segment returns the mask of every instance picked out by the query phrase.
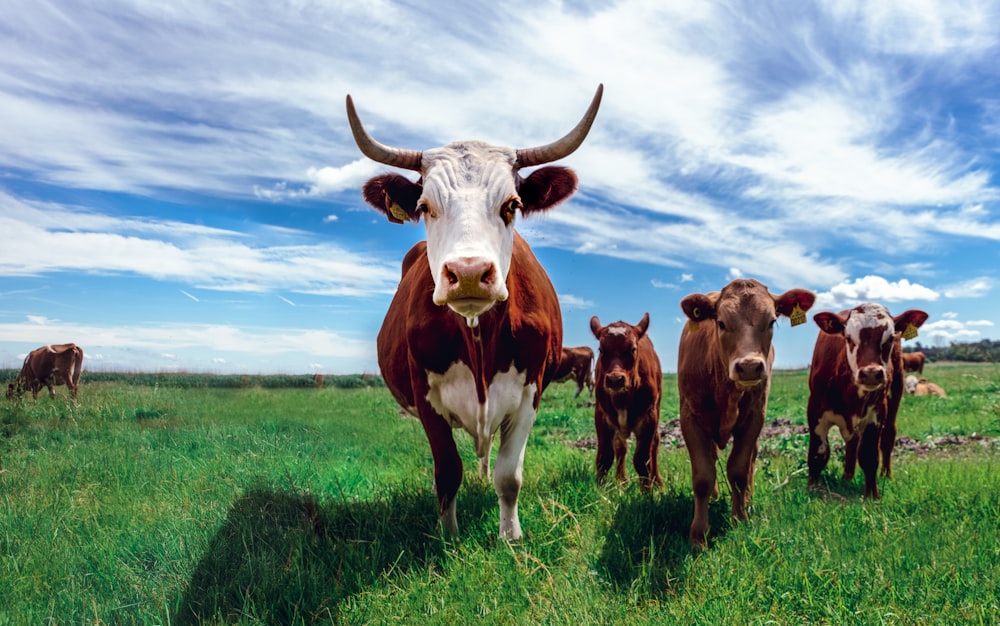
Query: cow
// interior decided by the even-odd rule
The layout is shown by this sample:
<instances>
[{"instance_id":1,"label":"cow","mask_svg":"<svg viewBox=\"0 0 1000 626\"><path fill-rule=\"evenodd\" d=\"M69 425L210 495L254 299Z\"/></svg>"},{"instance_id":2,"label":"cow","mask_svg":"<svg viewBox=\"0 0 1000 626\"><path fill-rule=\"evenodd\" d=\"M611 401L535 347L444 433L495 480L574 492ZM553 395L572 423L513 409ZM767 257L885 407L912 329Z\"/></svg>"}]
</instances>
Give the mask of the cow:
<instances>
[{"instance_id":1,"label":"cow","mask_svg":"<svg viewBox=\"0 0 1000 626\"><path fill-rule=\"evenodd\" d=\"M918 351L914 352L903 352L902 356L903 370L905 372L914 372L922 374L926 358L926 356L923 352Z\"/></svg>"},{"instance_id":2,"label":"cow","mask_svg":"<svg viewBox=\"0 0 1000 626\"><path fill-rule=\"evenodd\" d=\"M772 295L766 286L754 279L736 279L717 292L691 294L682 299L680 305L688 320L681 332L678 355L677 379L681 430L690 459L694 497L694 512L688 538L695 547L704 548L709 529L708 501L718 495L716 464L720 451L733 439L733 447L727 462L727 476L731 494L731 517L737 520L748 519L747 506L752 495L759 435L765 422L771 371L774 359L773 330L779 316L789 317L794 326L805 322L805 313L815 302L815 294L803 289L791 289L780 295Z\"/></svg>"},{"instance_id":3,"label":"cow","mask_svg":"<svg viewBox=\"0 0 1000 626\"><path fill-rule=\"evenodd\" d=\"M882 456L882 476L891 477L891 454L896 438L896 419L904 385L901 342L903 337L911 338L928 317L926 312L914 308L894 317L884 305L873 303L865 303L839 313L819 312L813 318L819 329L809 372L809 398L807 406L809 445L807 460L809 487L816 488L830 457L829 431L836 425L845 443L844 480L853 480L856 465L860 465L864 476L864 498L881 499L876 479L879 471L879 448Z\"/></svg>"},{"instance_id":4,"label":"cow","mask_svg":"<svg viewBox=\"0 0 1000 626\"><path fill-rule=\"evenodd\" d=\"M920 378L911 374L906 376L905 381L905 388L907 393L911 395L920 396L930 395L942 397L948 397L942 387L934 383L930 382L925 378Z\"/></svg>"},{"instance_id":5,"label":"cow","mask_svg":"<svg viewBox=\"0 0 1000 626\"><path fill-rule=\"evenodd\" d=\"M38 392L43 386L48 388L51 399L55 397L54 386L66 385L73 398L77 398L83 359L83 349L72 343L43 346L32 351L25 357L22 368L14 382L8 385L7 398L20 397L25 390L31 390L33 399L37 399Z\"/></svg>"},{"instance_id":6,"label":"cow","mask_svg":"<svg viewBox=\"0 0 1000 626\"><path fill-rule=\"evenodd\" d=\"M362 153L375 161L421 174L416 183L396 173L380 174L364 183L362 194L366 202L394 223L425 221L426 240L413 246L403 259L401 279L377 337L378 362L387 386L401 407L421 421L432 452L439 520L446 534L457 535L456 497L464 471L451 429L462 428L473 437L481 476L487 477L494 434L501 433L492 481L500 509L499 536L512 542L523 537L518 511L524 453L543 390L551 382L561 360L562 320L558 300L550 279L515 226L515 217L542 213L570 197L577 187L577 177L569 168L547 165L522 177L521 169L551 163L572 154L583 142L597 114L603 91L601 84L579 124L561 139L535 148L515 149L474 141L461 141L422 151L381 145L365 130L348 94L347 113L354 138Z\"/></svg>"},{"instance_id":7,"label":"cow","mask_svg":"<svg viewBox=\"0 0 1000 626\"><path fill-rule=\"evenodd\" d=\"M571 379L576 382L578 389L574 397L578 397L585 386L593 396L594 382L592 371L594 356L593 350L587 346L579 347L563 347L560 365L553 378L554 382L563 382Z\"/></svg>"},{"instance_id":8,"label":"cow","mask_svg":"<svg viewBox=\"0 0 1000 626\"><path fill-rule=\"evenodd\" d=\"M648 311L635 326L620 320L603 327L597 315L590 319L591 330L599 344L595 376L595 425L597 437L596 469L598 482L604 482L611 467L615 464L615 477L621 483L626 483L625 460L629 436L635 434L636 443L633 459L633 466L640 479L640 487L646 491L662 485L657 459L660 439L659 426L662 386L661 364L648 334L649 316Z\"/></svg>"}]
</instances>

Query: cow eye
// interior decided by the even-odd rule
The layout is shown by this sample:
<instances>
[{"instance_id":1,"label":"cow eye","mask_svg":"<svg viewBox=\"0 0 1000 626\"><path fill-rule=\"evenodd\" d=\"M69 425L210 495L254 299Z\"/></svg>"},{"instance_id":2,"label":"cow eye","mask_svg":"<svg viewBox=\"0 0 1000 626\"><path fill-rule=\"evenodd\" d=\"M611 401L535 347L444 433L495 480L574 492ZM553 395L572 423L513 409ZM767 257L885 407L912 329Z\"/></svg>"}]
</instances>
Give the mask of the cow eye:
<instances>
[{"instance_id":1,"label":"cow eye","mask_svg":"<svg viewBox=\"0 0 1000 626\"><path fill-rule=\"evenodd\" d=\"M417 208L421 213L428 214L430 211L429 205L426 201L422 201L418 204Z\"/></svg>"},{"instance_id":2,"label":"cow eye","mask_svg":"<svg viewBox=\"0 0 1000 626\"><path fill-rule=\"evenodd\" d=\"M517 211L522 207L520 200L517 198L510 198L501 206L501 218L503 219L504 223L509 225L514 219Z\"/></svg>"},{"instance_id":3,"label":"cow eye","mask_svg":"<svg viewBox=\"0 0 1000 626\"><path fill-rule=\"evenodd\" d=\"M721 332L726 330L726 326L724 322L720 320L717 323L718 328Z\"/></svg>"}]
</instances>

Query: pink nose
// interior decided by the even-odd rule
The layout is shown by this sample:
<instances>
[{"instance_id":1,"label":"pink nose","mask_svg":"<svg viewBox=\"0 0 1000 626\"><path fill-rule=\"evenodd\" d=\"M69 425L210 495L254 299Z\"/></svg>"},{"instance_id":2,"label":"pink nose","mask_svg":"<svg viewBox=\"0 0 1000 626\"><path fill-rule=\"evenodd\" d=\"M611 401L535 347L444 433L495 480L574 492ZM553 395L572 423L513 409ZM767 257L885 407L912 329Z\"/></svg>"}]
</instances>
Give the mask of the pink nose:
<instances>
[{"instance_id":1,"label":"pink nose","mask_svg":"<svg viewBox=\"0 0 1000 626\"><path fill-rule=\"evenodd\" d=\"M444 263L443 272L447 285L449 298L484 297L493 291L497 276L496 268L491 261L481 258L461 258Z\"/></svg>"},{"instance_id":2,"label":"pink nose","mask_svg":"<svg viewBox=\"0 0 1000 626\"><path fill-rule=\"evenodd\" d=\"M759 382L764 378L765 372L765 366L764 361L758 358L742 358L734 364L734 372L735 378L738 382L749 383L755 383Z\"/></svg>"}]
</instances>

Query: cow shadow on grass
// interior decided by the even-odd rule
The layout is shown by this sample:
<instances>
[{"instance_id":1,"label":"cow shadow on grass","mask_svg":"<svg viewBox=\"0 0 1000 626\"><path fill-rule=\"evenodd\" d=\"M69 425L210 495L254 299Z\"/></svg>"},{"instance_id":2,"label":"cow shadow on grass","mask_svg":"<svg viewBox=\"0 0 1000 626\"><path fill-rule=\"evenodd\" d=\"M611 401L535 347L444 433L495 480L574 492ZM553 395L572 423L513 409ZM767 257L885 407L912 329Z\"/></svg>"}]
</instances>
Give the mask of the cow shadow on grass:
<instances>
[{"instance_id":1,"label":"cow shadow on grass","mask_svg":"<svg viewBox=\"0 0 1000 626\"><path fill-rule=\"evenodd\" d=\"M598 558L598 563L608 579L620 590L641 590L653 598L676 591L675 581L685 559L697 552L688 542L688 533L693 512L693 499L689 492L672 491L649 495L638 493L630 494L622 499L607 531L603 547ZM709 547L728 532L731 524L728 500L716 499L711 502L709 508L710 533L708 538Z\"/></svg>"},{"instance_id":2,"label":"cow shadow on grass","mask_svg":"<svg viewBox=\"0 0 1000 626\"><path fill-rule=\"evenodd\" d=\"M236 499L197 565L173 615L172 623L185 624L252 618L263 623L309 623L319 618L335 620L340 602L372 586L387 575L426 567L443 559L447 545L439 536L435 497L428 489L389 492L370 501L336 503L319 506L313 496L255 486ZM459 492L461 518L471 526L488 517L485 509L496 504L475 491L465 497Z\"/></svg>"}]
</instances>

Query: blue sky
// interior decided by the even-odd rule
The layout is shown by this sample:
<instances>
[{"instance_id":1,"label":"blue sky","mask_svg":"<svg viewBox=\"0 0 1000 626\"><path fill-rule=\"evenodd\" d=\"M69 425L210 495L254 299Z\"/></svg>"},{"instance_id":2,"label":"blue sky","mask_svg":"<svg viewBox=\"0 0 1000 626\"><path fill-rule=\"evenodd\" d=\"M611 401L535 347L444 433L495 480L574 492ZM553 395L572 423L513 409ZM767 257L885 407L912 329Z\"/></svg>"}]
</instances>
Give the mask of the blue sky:
<instances>
[{"instance_id":1,"label":"blue sky","mask_svg":"<svg viewBox=\"0 0 1000 626\"><path fill-rule=\"evenodd\" d=\"M235 373L376 373L375 338L408 247L423 237L423 225L392 225L362 203L363 180L388 169L361 156L347 126L343 99L351 93L368 130L383 143L421 150L468 138L521 148L552 141L577 123L599 83L605 84L604 102L585 145L561 163L577 171L581 188L569 202L518 225L551 275L563 307L566 345L594 345L588 318L635 321L650 311L650 332L666 371L675 371L683 296L718 289L736 276L757 277L777 293L798 286L819 294L812 313L875 300L896 313L919 307L931 314L918 339L927 346L999 337L1000 143L1000 3L969 1L704 2L690 1L425 3L384 1L152 2L6 1L0 29L0 367L18 367L25 352L44 343L76 342L86 350L85 369ZM775 340L778 367L807 366L818 329L781 322Z\"/></svg>"}]
</instances>

